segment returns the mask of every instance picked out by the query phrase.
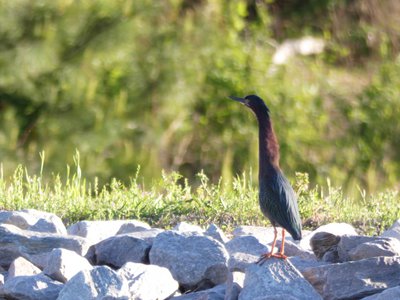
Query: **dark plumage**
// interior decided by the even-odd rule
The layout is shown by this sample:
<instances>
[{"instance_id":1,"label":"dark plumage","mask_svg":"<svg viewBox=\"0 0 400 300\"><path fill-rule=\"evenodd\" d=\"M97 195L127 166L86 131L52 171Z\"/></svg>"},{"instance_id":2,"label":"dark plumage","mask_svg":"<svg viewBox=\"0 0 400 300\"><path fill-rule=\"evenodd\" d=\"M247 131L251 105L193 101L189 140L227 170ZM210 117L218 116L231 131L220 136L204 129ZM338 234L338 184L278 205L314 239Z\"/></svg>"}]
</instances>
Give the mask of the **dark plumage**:
<instances>
[{"instance_id":1,"label":"dark plumage","mask_svg":"<svg viewBox=\"0 0 400 300\"><path fill-rule=\"evenodd\" d=\"M271 257L286 258L284 254L284 248L285 230L288 231L295 240L300 240L302 236L301 233L301 222L295 193L289 182L283 174L279 166L279 145L275 134L273 128L269 113L270 111L262 99L255 95L249 95L244 98L230 97L230 98L239 102L250 108L254 113L258 121L259 127L259 202L261 210L265 216L269 219L275 230L275 235L271 252L263 255L260 260ZM277 232L276 227L282 227L282 245L279 253L273 253L277 237Z\"/></svg>"}]
</instances>

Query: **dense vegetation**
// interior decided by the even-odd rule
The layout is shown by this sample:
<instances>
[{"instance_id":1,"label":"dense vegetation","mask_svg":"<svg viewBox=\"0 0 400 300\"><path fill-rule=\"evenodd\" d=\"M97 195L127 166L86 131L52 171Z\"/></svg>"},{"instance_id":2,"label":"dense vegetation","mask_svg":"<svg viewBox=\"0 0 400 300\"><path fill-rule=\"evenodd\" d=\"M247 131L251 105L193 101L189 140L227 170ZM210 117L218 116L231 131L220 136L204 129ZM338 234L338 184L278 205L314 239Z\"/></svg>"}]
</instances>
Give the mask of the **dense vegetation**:
<instances>
[{"instance_id":1,"label":"dense vegetation","mask_svg":"<svg viewBox=\"0 0 400 300\"><path fill-rule=\"evenodd\" d=\"M211 183L204 173L196 174L200 184L195 188L177 173L163 174L147 186L140 179L140 171L126 184L114 179L105 186L99 186L98 181L90 181L83 177L79 162L79 156L75 156L76 166L67 170L68 176L64 181L57 174L45 182L40 175L31 175L21 166L16 169L11 180L0 176L0 208L11 210L30 208L52 212L60 216L67 225L83 220L132 219L140 219L148 222L152 225L163 228L170 228L182 220L208 227L211 223L215 223L228 232L238 225L255 225L268 226L268 221L261 213L256 199L258 192L251 175L245 173L234 178L231 183ZM307 174L297 173L294 187L299 196L299 206L304 228L311 229L330 222L346 222L354 225L363 234L379 234L393 224L400 216L400 198L398 193L389 191L370 196L364 194L359 202L344 196L342 190L332 186L328 181L327 188L315 187L311 189Z\"/></svg>"},{"instance_id":2,"label":"dense vegetation","mask_svg":"<svg viewBox=\"0 0 400 300\"><path fill-rule=\"evenodd\" d=\"M90 1L56 0L0 0L0 155L5 176L11 176L19 163L27 166L30 172L38 174L41 167L39 152L46 156L46 167L41 174L50 181L53 173L67 179L64 166L73 164L73 155L77 149L80 153L80 163L89 181L99 180L99 187L115 178L128 186L139 164L147 186L164 171L177 171L192 182L201 183L195 175L203 170L215 185L221 176L227 185L237 173L257 171L257 144L256 123L250 113L227 99L227 95L241 95L256 93L266 99L271 110L281 145L282 167L294 182L296 172L308 173L312 184L325 184L328 177L335 186L342 185L344 190L364 195L357 190L372 192L399 184L400 164L400 59L398 54L400 33L400 6L396 0L379 1L369 0L288 1L254 0L200 0L136 1L114 0ZM289 38L298 38L308 34L324 39L327 46L322 54L311 57L294 57L286 64L272 69L271 58L278 44Z\"/></svg>"}]
</instances>

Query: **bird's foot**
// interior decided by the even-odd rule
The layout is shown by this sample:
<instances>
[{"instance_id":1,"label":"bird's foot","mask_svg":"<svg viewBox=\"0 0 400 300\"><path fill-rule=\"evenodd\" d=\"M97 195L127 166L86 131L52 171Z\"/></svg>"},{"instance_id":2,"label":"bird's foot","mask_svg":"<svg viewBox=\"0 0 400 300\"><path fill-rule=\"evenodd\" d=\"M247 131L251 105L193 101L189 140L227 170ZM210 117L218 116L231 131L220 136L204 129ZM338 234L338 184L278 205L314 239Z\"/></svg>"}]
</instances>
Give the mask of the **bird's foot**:
<instances>
[{"instance_id":1,"label":"bird's foot","mask_svg":"<svg viewBox=\"0 0 400 300\"><path fill-rule=\"evenodd\" d=\"M267 259L272 258L284 259L285 261L287 258L287 256L282 253L278 252L280 253L268 253L262 254L256 263L262 265Z\"/></svg>"}]
</instances>

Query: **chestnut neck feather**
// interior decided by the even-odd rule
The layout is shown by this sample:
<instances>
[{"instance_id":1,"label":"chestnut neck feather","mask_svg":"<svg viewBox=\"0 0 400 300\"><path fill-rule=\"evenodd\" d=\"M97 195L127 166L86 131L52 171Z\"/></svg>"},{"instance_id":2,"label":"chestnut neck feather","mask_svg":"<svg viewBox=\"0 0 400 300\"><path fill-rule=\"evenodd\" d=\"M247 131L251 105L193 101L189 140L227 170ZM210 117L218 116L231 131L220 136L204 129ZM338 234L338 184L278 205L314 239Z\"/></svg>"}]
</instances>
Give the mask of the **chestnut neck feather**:
<instances>
[{"instance_id":1,"label":"chestnut neck feather","mask_svg":"<svg viewBox=\"0 0 400 300\"><path fill-rule=\"evenodd\" d=\"M256 116L259 124L259 174L260 178L271 175L271 171L279 170L279 146L278 141L273 128L272 122L267 111L260 112L256 112Z\"/></svg>"}]
</instances>

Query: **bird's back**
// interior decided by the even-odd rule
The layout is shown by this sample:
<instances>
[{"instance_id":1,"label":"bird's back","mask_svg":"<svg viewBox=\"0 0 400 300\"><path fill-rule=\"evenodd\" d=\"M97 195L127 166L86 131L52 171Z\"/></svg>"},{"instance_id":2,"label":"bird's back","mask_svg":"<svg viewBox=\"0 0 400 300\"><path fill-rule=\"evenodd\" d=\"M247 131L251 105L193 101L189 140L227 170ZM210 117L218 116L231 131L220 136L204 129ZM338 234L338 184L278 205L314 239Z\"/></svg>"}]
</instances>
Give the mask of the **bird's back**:
<instances>
[{"instance_id":1,"label":"bird's back","mask_svg":"<svg viewBox=\"0 0 400 300\"><path fill-rule=\"evenodd\" d=\"M260 207L263 213L271 222L273 225L281 227L288 231L295 240L300 240L302 236L301 233L301 223L296 196L291 185L279 169L260 179L259 196Z\"/></svg>"}]
</instances>

